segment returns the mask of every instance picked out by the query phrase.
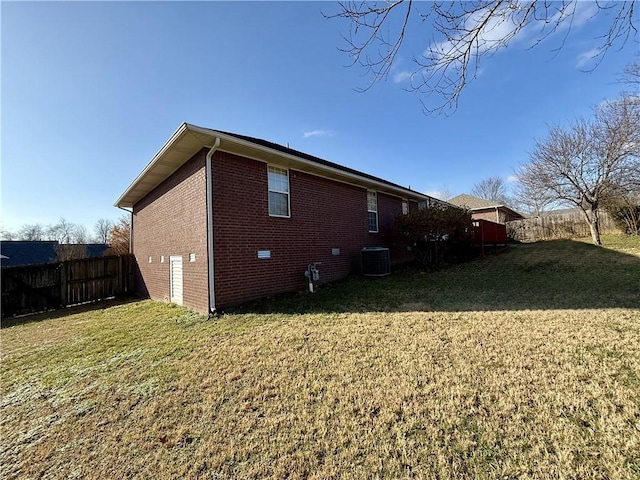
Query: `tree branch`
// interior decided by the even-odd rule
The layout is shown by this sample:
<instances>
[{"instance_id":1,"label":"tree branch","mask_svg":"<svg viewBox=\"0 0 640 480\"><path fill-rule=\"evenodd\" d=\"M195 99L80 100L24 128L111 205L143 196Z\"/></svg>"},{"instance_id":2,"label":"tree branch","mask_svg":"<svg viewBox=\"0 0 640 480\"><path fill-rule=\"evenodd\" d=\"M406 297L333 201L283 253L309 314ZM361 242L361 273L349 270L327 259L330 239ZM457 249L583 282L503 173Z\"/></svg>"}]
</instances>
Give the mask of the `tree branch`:
<instances>
[{"instance_id":1,"label":"tree branch","mask_svg":"<svg viewBox=\"0 0 640 480\"><path fill-rule=\"evenodd\" d=\"M577 0L552 1L548 0L532 0L525 2L518 0L433 1L427 13L418 13L411 0L379 2L339 1L339 12L325 17L347 19L349 23L348 35L343 36L347 46L340 49L352 59L351 65L359 64L370 77L368 84L359 91L369 90L376 83L386 79L396 65L396 60L408 32L411 18L417 15L423 22L430 21L434 32L430 42L425 40L425 51L413 56L414 68L408 75L410 80L407 90L421 96L424 113L441 113L456 109L462 93L469 82L476 78L482 59L505 48L518 37L530 42L530 48L534 48L555 33L565 32L555 53L562 49L576 23L589 20L578 15L595 4L594 16L609 17L609 22L602 33L596 37L601 43L595 56L597 67L608 50L617 44L623 45L637 32L634 1L581 3ZM434 96L439 98L434 105L430 103Z\"/></svg>"}]
</instances>

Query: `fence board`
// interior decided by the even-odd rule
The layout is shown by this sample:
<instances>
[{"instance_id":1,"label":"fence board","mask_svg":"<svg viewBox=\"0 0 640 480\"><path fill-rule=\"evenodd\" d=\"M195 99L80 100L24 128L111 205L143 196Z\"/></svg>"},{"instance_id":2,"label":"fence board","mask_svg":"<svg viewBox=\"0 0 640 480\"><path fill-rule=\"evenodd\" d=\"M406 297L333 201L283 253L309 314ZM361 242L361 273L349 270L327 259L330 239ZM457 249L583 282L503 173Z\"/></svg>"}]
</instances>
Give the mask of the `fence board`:
<instances>
[{"instance_id":1,"label":"fence board","mask_svg":"<svg viewBox=\"0 0 640 480\"><path fill-rule=\"evenodd\" d=\"M12 316L32 313L101 300L127 294L133 290L133 256L127 255L75 260L39 265L7 267L2 268L2 309L1 316L4 318Z\"/></svg>"},{"instance_id":2,"label":"fence board","mask_svg":"<svg viewBox=\"0 0 640 480\"><path fill-rule=\"evenodd\" d=\"M584 215L579 210L566 210L557 212L545 212L541 217L532 217L521 220L513 221L507 223L509 237L519 241L523 241L527 242L563 238L571 238L588 237L591 235L589 227L584 218ZM604 234L611 233L619 233L619 230L615 224L612 217L605 211L601 211L599 215L600 221L600 232Z\"/></svg>"}]
</instances>

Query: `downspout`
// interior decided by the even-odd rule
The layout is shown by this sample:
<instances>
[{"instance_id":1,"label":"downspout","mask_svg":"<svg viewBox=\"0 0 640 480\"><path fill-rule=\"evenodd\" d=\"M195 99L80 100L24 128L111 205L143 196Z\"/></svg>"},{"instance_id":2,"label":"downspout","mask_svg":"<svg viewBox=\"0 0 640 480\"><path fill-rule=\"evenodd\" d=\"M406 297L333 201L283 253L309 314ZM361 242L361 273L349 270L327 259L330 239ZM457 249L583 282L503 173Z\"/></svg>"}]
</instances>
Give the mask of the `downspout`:
<instances>
[{"instance_id":1,"label":"downspout","mask_svg":"<svg viewBox=\"0 0 640 480\"><path fill-rule=\"evenodd\" d=\"M220 144L220 138L216 137L213 146L210 147L206 156L205 167L206 191L207 227L207 250L208 268L209 316L216 313L215 295L214 258L213 214L213 190L212 157Z\"/></svg>"},{"instance_id":2,"label":"downspout","mask_svg":"<svg viewBox=\"0 0 640 480\"><path fill-rule=\"evenodd\" d=\"M495 207L496 213L496 223L500 223L499 215L498 206Z\"/></svg>"}]
</instances>

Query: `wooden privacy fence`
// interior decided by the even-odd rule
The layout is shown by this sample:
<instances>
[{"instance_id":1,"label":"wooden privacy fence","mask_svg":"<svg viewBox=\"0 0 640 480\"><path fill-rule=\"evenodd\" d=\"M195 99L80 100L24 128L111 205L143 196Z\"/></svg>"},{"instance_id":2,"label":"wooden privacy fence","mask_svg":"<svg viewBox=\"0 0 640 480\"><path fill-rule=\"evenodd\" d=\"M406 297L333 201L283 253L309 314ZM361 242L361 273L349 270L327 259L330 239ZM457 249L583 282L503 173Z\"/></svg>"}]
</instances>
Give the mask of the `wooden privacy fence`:
<instances>
[{"instance_id":1,"label":"wooden privacy fence","mask_svg":"<svg viewBox=\"0 0 640 480\"><path fill-rule=\"evenodd\" d=\"M130 255L83 259L38 265L7 267L1 268L2 316L4 318L97 301L126 294L133 291L133 279L134 257Z\"/></svg>"},{"instance_id":2,"label":"wooden privacy fence","mask_svg":"<svg viewBox=\"0 0 640 480\"><path fill-rule=\"evenodd\" d=\"M562 238L574 238L587 237L591 236L590 229L584 218L583 213L577 210L569 210L554 212L546 212L542 215L538 217L532 217L520 220L507 222L507 225L509 237L522 242L530 242ZM599 215L600 221L600 233L619 233L619 229L617 228L613 219L606 211L601 211Z\"/></svg>"}]
</instances>

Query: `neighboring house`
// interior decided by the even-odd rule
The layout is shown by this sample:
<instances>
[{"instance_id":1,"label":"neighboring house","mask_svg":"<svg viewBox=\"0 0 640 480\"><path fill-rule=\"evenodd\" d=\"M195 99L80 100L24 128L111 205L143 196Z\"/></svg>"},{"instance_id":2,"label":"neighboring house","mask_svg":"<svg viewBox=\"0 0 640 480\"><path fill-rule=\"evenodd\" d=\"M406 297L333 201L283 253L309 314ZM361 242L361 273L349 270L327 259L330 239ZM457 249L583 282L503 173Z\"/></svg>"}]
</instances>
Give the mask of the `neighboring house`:
<instances>
[{"instance_id":1,"label":"neighboring house","mask_svg":"<svg viewBox=\"0 0 640 480\"><path fill-rule=\"evenodd\" d=\"M412 259L412 252L396 235L394 226L396 214L417 209L420 202L436 201L430 197L370 175L264 140L195 126L184 123L172 136L116 202L117 207L132 209L132 250L137 260L136 289L140 295L180 304L204 313L280 292L302 290L308 285L304 273L310 263L319 262L320 283L337 280L360 270L361 250L368 246L389 247L392 264Z\"/></svg>"},{"instance_id":2,"label":"neighboring house","mask_svg":"<svg viewBox=\"0 0 640 480\"><path fill-rule=\"evenodd\" d=\"M461 194L447 201L449 203L466 208L472 213L472 219L476 220L481 219L504 224L507 222L524 218L521 214L503 204L466 194Z\"/></svg>"},{"instance_id":3,"label":"neighboring house","mask_svg":"<svg viewBox=\"0 0 640 480\"><path fill-rule=\"evenodd\" d=\"M87 251L87 258L98 258L104 256L106 251L110 246L107 244L103 244L100 243L96 244L85 244Z\"/></svg>"},{"instance_id":4,"label":"neighboring house","mask_svg":"<svg viewBox=\"0 0 640 480\"><path fill-rule=\"evenodd\" d=\"M57 241L1 241L0 247L1 254L7 258L2 258L1 263L2 267L24 265L41 264L53 262L57 260L57 254L55 248L58 243Z\"/></svg>"},{"instance_id":5,"label":"neighboring house","mask_svg":"<svg viewBox=\"0 0 640 480\"><path fill-rule=\"evenodd\" d=\"M79 244L63 245L56 241L0 241L1 263L1 267L43 264L59 261L59 256L60 248L74 247L78 247L82 248L88 258L92 258L101 257L108 246L104 244Z\"/></svg>"}]
</instances>

